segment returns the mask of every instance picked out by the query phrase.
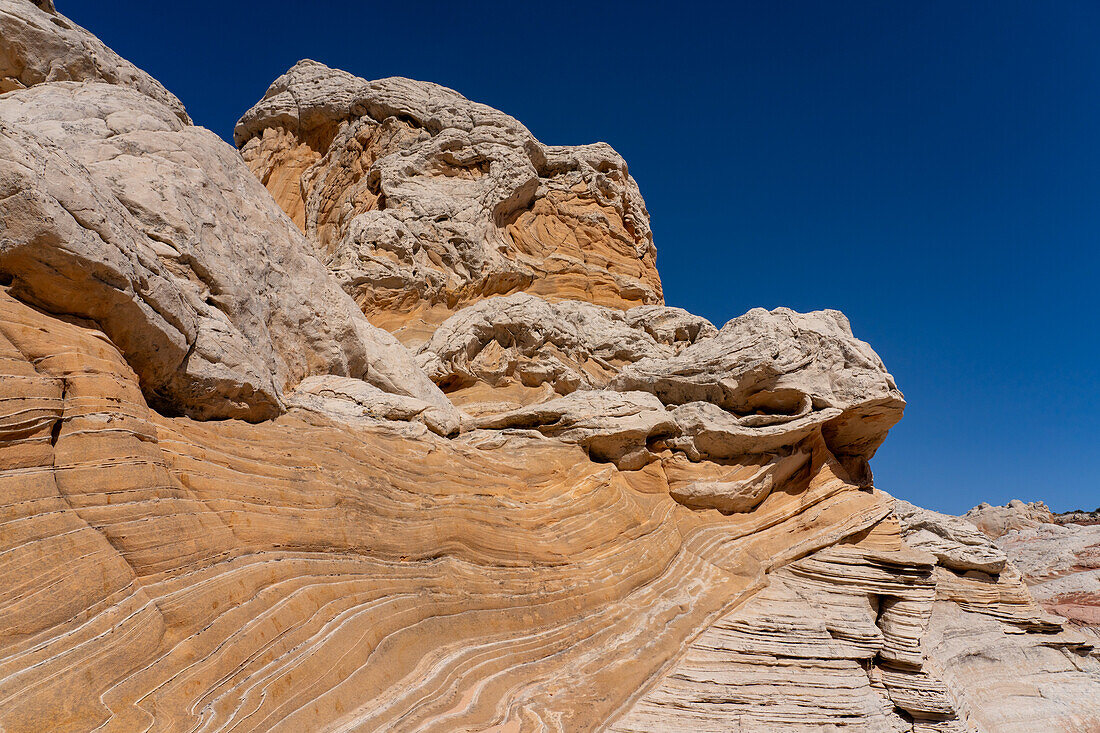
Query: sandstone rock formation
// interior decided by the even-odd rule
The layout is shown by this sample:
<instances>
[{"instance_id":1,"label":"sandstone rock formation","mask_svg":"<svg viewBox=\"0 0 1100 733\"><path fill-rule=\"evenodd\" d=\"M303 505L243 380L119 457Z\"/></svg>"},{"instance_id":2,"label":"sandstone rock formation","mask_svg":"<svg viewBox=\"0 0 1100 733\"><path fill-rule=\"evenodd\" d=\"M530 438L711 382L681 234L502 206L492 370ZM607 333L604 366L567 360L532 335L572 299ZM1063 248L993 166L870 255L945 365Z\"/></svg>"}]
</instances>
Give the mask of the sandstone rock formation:
<instances>
[{"instance_id":1,"label":"sandstone rock formation","mask_svg":"<svg viewBox=\"0 0 1100 733\"><path fill-rule=\"evenodd\" d=\"M1050 523L1054 521L1054 515L1043 502L1025 503L1019 500L1013 500L1004 506L994 506L984 503L970 510L964 515L965 519L976 526L989 537L996 538L1011 530L1038 526L1043 523Z\"/></svg>"},{"instance_id":2,"label":"sandstone rock formation","mask_svg":"<svg viewBox=\"0 0 1100 733\"><path fill-rule=\"evenodd\" d=\"M151 76L120 57L89 32L57 13L51 0L32 2L25 0L0 0L0 37L3 41L3 51L0 55L0 93L28 87L45 82L64 81L101 81L131 88L166 106L179 121L189 124L190 119L180 101Z\"/></svg>"},{"instance_id":3,"label":"sandstone rock formation","mask_svg":"<svg viewBox=\"0 0 1100 733\"><path fill-rule=\"evenodd\" d=\"M899 499L895 504L895 512L905 533L906 543L912 547L925 550L935 556L940 564L949 569L963 573L973 570L995 575L1003 571L1007 563L1007 556L992 544L986 536L968 521L917 507Z\"/></svg>"},{"instance_id":4,"label":"sandstone rock formation","mask_svg":"<svg viewBox=\"0 0 1100 733\"><path fill-rule=\"evenodd\" d=\"M1100 660L1095 633L1071 619L1045 613L1032 595L1032 580L1011 563L1019 559L1015 553L1006 553L968 521L924 510L899 501L896 508L907 544L926 547L938 557L937 597L923 642L931 664L939 670L957 702L960 714L973 729L999 731L1066 730L1092 730L1100 725L1100 715L1092 701L1095 697L1095 676ZM1016 503L1026 513L1038 509Z\"/></svg>"},{"instance_id":5,"label":"sandstone rock formation","mask_svg":"<svg viewBox=\"0 0 1100 733\"><path fill-rule=\"evenodd\" d=\"M553 303L525 292L490 298L462 309L446 320L418 350L418 361L431 378L460 404L488 394L498 399L508 395L522 404L549 395L565 395L579 389L602 389L624 366L648 357L665 358L677 354L694 342L714 336L718 331L707 321L678 308L653 305L622 311L579 301L561 301Z\"/></svg>"},{"instance_id":6,"label":"sandstone rock formation","mask_svg":"<svg viewBox=\"0 0 1100 733\"><path fill-rule=\"evenodd\" d=\"M701 323L693 343L680 343L679 348L659 344L642 329L630 329L588 306L568 302L552 306L531 295L486 300L453 316L420 351L420 361L437 382L446 387L480 382L517 394L500 376L517 373L530 389L545 383L568 395L503 411L479 402L471 427L485 429L529 429L584 446L593 459L614 462L622 469L637 469L668 454L668 460L716 461L737 467L716 483L713 477L675 490L689 503L734 511L734 505L749 508L781 477L784 481L799 473L805 461L796 446L816 434L823 435L830 451L843 462L848 476L867 486L870 482L867 461L901 413L904 401L878 357L852 334L845 318L836 312L798 314L786 309L757 309L730 322L714 336ZM594 360L593 367L567 367ZM479 395L493 394L494 389L481 389ZM607 385L608 389L573 390ZM512 353L502 352L501 341Z\"/></svg>"},{"instance_id":7,"label":"sandstone rock formation","mask_svg":"<svg viewBox=\"0 0 1100 733\"><path fill-rule=\"evenodd\" d=\"M944 682L924 667L919 641L935 596L932 557L905 548L894 524L885 523L860 536L857 541L819 551L772 574L769 586L754 596L748 604L723 616L695 640L658 687L651 690L610 730L625 733L668 731L804 731L849 730L853 731L962 730L952 698Z\"/></svg>"},{"instance_id":8,"label":"sandstone rock formation","mask_svg":"<svg viewBox=\"0 0 1100 733\"><path fill-rule=\"evenodd\" d=\"M1074 622L1079 629L1100 638L1100 525L1092 523L1090 513L1078 512L1061 515L1053 514L1042 502L1028 503L1013 499L1007 506L999 507L983 504L967 513L966 518L975 522L1012 561L1020 570L1031 593L1044 608Z\"/></svg>"},{"instance_id":9,"label":"sandstone rock formation","mask_svg":"<svg viewBox=\"0 0 1100 733\"><path fill-rule=\"evenodd\" d=\"M10 731L132 730L136 727L273 729L466 730L505 724L526 729L595 729L658 673L716 613L765 584L768 571L874 524L890 513L890 503L845 481L840 466L816 443L808 487L798 493L772 492L754 512L731 516L683 508L660 487L661 473L621 472L611 465L589 462L577 447L544 437L498 433L500 440L448 440L425 433L414 438L381 424L298 409L264 424L165 417L148 409L124 357L101 332L51 316L3 295L0 328L5 338L5 470L0 478L7 488L5 551L4 639L0 654L0 724Z\"/></svg>"},{"instance_id":10,"label":"sandstone rock formation","mask_svg":"<svg viewBox=\"0 0 1100 733\"><path fill-rule=\"evenodd\" d=\"M837 311L753 310L721 328L662 303L645 208L624 163L607 146L545 147L513 119L437 86L396 78L371 83L308 61L293 67L237 125L243 160L111 53L42 2L0 0L6 31L0 45L13 69L50 69L0 96L0 612L0 731L258 731L1091 731L1100 725L1100 638L1040 607L1025 584L1038 578L1028 558L964 522L895 500L874 486L868 463L905 406L883 363ZM366 318L417 344L416 356Z\"/></svg>"},{"instance_id":11,"label":"sandstone rock formation","mask_svg":"<svg viewBox=\"0 0 1100 733\"><path fill-rule=\"evenodd\" d=\"M740 731L1029 731L1094 730L1100 723L1100 708L1095 701L1100 662L1094 639L1039 608L1002 552L968 522L896 501L894 517L770 574L768 587L721 618L695 639L657 685L645 693L610 729L626 733L691 730L726 731L734 723Z\"/></svg>"},{"instance_id":12,"label":"sandstone rock formation","mask_svg":"<svg viewBox=\"0 0 1100 733\"><path fill-rule=\"evenodd\" d=\"M312 61L301 61L273 83L264 96L238 123L234 135L247 164L314 244L323 259L373 323L394 331L407 343L419 343L457 308L488 296L523 290L552 299L572 299L621 308L662 302L647 209L623 159L606 144L566 147L542 145L517 120L438 85L401 78L368 81Z\"/></svg>"},{"instance_id":13,"label":"sandstone rock formation","mask_svg":"<svg viewBox=\"0 0 1100 733\"><path fill-rule=\"evenodd\" d=\"M760 451L795 441L820 426L827 443L856 482L870 484L868 461L902 413L905 401L879 358L867 344L854 338L848 320L836 310L801 314L782 308L770 312L758 308L726 324L715 337L695 344L668 360L646 359L626 367L611 383L612 389L652 391L666 405L682 405L693 413L687 418L712 427L711 433L732 454L747 451L751 440Z\"/></svg>"},{"instance_id":14,"label":"sandstone rock formation","mask_svg":"<svg viewBox=\"0 0 1100 733\"><path fill-rule=\"evenodd\" d=\"M46 82L0 99L0 189L6 197L4 227L0 234L0 272L10 280L13 294L48 310L94 321L123 350L141 379L146 396L161 410L177 410L196 417L270 418L282 411L281 393L308 374L327 373L364 378L383 389L432 401L442 410L451 407L392 336L369 325L312 254L306 242L264 194L232 149L207 130L182 123L172 109L126 87L93 82Z\"/></svg>"},{"instance_id":15,"label":"sandstone rock formation","mask_svg":"<svg viewBox=\"0 0 1100 733\"><path fill-rule=\"evenodd\" d=\"M1073 524L1088 526L1100 524L1100 508L1091 511L1083 510L1074 510L1067 512L1052 515L1054 523L1062 525Z\"/></svg>"}]
</instances>

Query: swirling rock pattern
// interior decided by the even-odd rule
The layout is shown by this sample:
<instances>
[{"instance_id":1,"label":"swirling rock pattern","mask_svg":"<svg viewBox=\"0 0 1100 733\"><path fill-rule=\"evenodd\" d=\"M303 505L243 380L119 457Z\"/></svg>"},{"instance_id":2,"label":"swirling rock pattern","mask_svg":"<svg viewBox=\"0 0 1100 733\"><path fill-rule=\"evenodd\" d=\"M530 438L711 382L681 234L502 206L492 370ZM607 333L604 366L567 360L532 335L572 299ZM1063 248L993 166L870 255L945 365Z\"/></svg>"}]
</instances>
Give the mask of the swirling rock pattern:
<instances>
[{"instance_id":1,"label":"swirling rock pattern","mask_svg":"<svg viewBox=\"0 0 1100 733\"><path fill-rule=\"evenodd\" d=\"M1096 652L1096 638L1061 618L1045 613L1027 591L1020 574L993 543L969 523L898 501L894 516L839 544L813 554L769 575L770 585L704 631L610 729L619 733L692 730L709 731L939 731L1091 731L1100 723L1100 656ZM978 563L995 572L972 569Z\"/></svg>"},{"instance_id":2,"label":"swirling rock pattern","mask_svg":"<svg viewBox=\"0 0 1100 733\"><path fill-rule=\"evenodd\" d=\"M529 729L582 730L599 726L718 612L762 585L767 571L872 525L891 511L888 502L843 480L843 470L818 442L807 487L797 494L774 493L740 519L684 508L648 479L588 461L577 448L552 439L510 435L496 445L329 420L302 410L263 424L161 417L147 408L132 370L102 333L47 316L4 295L0 326L6 340L4 383L18 379L18 395L5 398L5 446L23 465L6 464L4 546L9 582L4 598L5 637L0 653L0 724L8 730L240 729L472 730L507 723Z\"/></svg>"},{"instance_id":3,"label":"swirling rock pattern","mask_svg":"<svg viewBox=\"0 0 1100 733\"><path fill-rule=\"evenodd\" d=\"M625 366L645 358L667 358L698 341L713 337L718 331L707 321L679 308L654 305L642 306L623 311L580 301L551 302L527 293L489 298L460 310L445 321L419 349L416 360L453 401L477 412L492 412L571 393L579 389L602 389ZM478 402L489 396L499 404Z\"/></svg>"},{"instance_id":4,"label":"swirling rock pattern","mask_svg":"<svg viewBox=\"0 0 1100 733\"><path fill-rule=\"evenodd\" d=\"M935 598L934 557L905 548L895 522L886 521L840 545L820 551L770 575L770 585L743 606L725 615L696 639L659 684L635 704L611 729L623 733L690 730L725 731L734 720L739 731L797 730L802 731L839 730L867 731L958 730L956 710L944 682L923 669L920 640Z\"/></svg>"},{"instance_id":5,"label":"swirling rock pattern","mask_svg":"<svg viewBox=\"0 0 1100 733\"><path fill-rule=\"evenodd\" d=\"M545 147L513 119L441 87L402 79L368 82L308 61L295 65L237 125L244 157L189 121L178 101L41 1L0 0L0 46L5 88L0 103L0 729L3 733L174 731L932 731L1096 730L1100 693L1095 641L1037 605L1009 556L968 524L897 502L874 486L868 463L905 405L885 366L838 312L752 311L721 328L662 303L646 210L623 161L606 146ZM366 318L419 346L417 357Z\"/></svg>"}]
</instances>

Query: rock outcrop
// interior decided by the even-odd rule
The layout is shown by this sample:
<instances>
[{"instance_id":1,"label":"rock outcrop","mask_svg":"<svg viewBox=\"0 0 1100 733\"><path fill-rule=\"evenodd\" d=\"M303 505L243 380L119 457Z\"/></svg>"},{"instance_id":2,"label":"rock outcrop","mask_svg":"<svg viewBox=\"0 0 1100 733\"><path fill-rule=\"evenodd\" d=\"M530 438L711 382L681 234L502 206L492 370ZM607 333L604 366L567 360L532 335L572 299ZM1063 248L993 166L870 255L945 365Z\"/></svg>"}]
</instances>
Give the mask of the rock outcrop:
<instances>
[{"instance_id":1,"label":"rock outcrop","mask_svg":"<svg viewBox=\"0 0 1100 733\"><path fill-rule=\"evenodd\" d=\"M893 517L770 574L768 587L716 621L694 641L672 667L610 729L624 733L691 730L725 732L735 720L739 731L976 731L1023 733L1031 731L1092 731L1100 724L1100 706L1095 701L1100 665L1096 638L1038 607L1013 566L991 540L966 521L896 501Z\"/></svg>"},{"instance_id":2,"label":"rock outcrop","mask_svg":"<svg viewBox=\"0 0 1100 733\"><path fill-rule=\"evenodd\" d=\"M1046 504L1041 502L1025 503L1019 500L1013 500L1004 506L994 506L984 503L968 511L963 518L976 526L989 537L996 538L1011 530L1033 527L1054 522L1054 516Z\"/></svg>"},{"instance_id":3,"label":"rock outcrop","mask_svg":"<svg viewBox=\"0 0 1100 733\"><path fill-rule=\"evenodd\" d=\"M214 728L312 730L333 727L364 730L480 730L506 724L526 730L593 730L615 717L618 708L653 679L713 617L766 584L768 572L873 525L891 512L888 500L849 483L823 446L815 443L805 490L771 492L753 512L731 515L687 509L670 497L658 471L620 471L610 464L592 463L577 446L529 433L487 431L457 440L394 429L388 422L300 408L261 424L165 417L149 409L124 357L100 331L46 314L5 295L0 296L4 398L2 453L5 518L0 673L0 724L8 731L59 731ZM306 382L309 393L347 402L338 391Z\"/></svg>"},{"instance_id":4,"label":"rock outcrop","mask_svg":"<svg viewBox=\"0 0 1100 733\"><path fill-rule=\"evenodd\" d=\"M518 120L438 85L401 78L368 81L313 61L301 61L273 83L261 100L240 118L234 136L248 165L315 246L326 263L374 324L393 330L407 343L419 344L456 309L485 297L523 290L554 300L572 299L621 308L663 302L646 206L622 158L606 144L566 147L542 145Z\"/></svg>"},{"instance_id":5,"label":"rock outcrop","mask_svg":"<svg viewBox=\"0 0 1100 733\"><path fill-rule=\"evenodd\" d=\"M140 377L146 396L157 408L201 418L226 417L259 420L280 414L283 392L309 374L334 374L365 379L384 390L433 401L440 410L452 408L390 334L370 326L312 253L303 237L272 203L232 149L207 130L183 123L169 107L124 86L92 82L45 82L0 99L0 187L6 202L0 241L0 273L8 278L13 294L44 309L94 322L118 345Z\"/></svg>"},{"instance_id":6,"label":"rock outcrop","mask_svg":"<svg viewBox=\"0 0 1100 733\"><path fill-rule=\"evenodd\" d=\"M697 341L712 337L718 332L708 321L678 308L652 305L623 311L580 301L549 302L526 293L490 298L462 309L446 320L418 350L418 361L431 378L460 404L488 394L502 400L506 394L522 404L547 395L566 395L578 389L601 389L627 365L645 358L669 358Z\"/></svg>"},{"instance_id":7,"label":"rock outcrop","mask_svg":"<svg viewBox=\"0 0 1100 733\"><path fill-rule=\"evenodd\" d=\"M772 574L769 585L741 607L723 616L695 640L669 673L610 728L618 733L654 733L664 731L726 731L732 729L742 731L931 731L961 731L954 702L943 680L925 668L919 642L935 599L934 558L904 547L896 523L881 523L855 541L819 551Z\"/></svg>"},{"instance_id":8,"label":"rock outcrop","mask_svg":"<svg viewBox=\"0 0 1100 733\"><path fill-rule=\"evenodd\" d=\"M905 401L878 356L868 345L854 337L847 319L836 310L801 314L781 307L772 311L756 309L727 323L714 338L702 340L669 359L643 359L626 368L610 383L613 389L649 391L667 405L677 405L684 417L705 427L709 436L731 454L747 450L752 442L762 451L796 441L820 427L827 443L856 481L869 485L870 473L867 463L901 415Z\"/></svg>"},{"instance_id":9,"label":"rock outcrop","mask_svg":"<svg viewBox=\"0 0 1100 733\"><path fill-rule=\"evenodd\" d=\"M0 0L0 37L4 46L0 58L0 93L28 87L45 82L66 81L99 81L131 88L166 106L177 119L189 125L190 119L180 101L153 78L116 54L93 35L57 12L51 0Z\"/></svg>"},{"instance_id":10,"label":"rock outcrop","mask_svg":"<svg viewBox=\"0 0 1100 733\"><path fill-rule=\"evenodd\" d=\"M1068 619L1084 632L1093 634L1100 640L1100 524L1091 523L1091 512L1075 512L1061 515L1052 513L1042 502L1026 503L1015 499L1007 505L998 507L983 504L967 513L966 518L974 521L1009 558L1022 574L1030 592L1045 609Z\"/></svg>"},{"instance_id":11,"label":"rock outcrop","mask_svg":"<svg viewBox=\"0 0 1100 733\"><path fill-rule=\"evenodd\" d=\"M1097 635L1075 619L1048 613L1052 606L1041 602L1026 567L1013 565L1022 558L998 545L968 521L921 509L900 501L895 505L907 544L924 547L937 556L937 591L923 643L932 668L939 670L958 707L959 714L971 729L1023 733L1036 730L1092 730L1100 725L1100 711L1092 701L1100 662ZM1039 508L1016 502L1011 511L1031 514Z\"/></svg>"},{"instance_id":12,"label":"rock outcrop","mask_svg":"<svg viewBox=\"0 0 1100 733\"><path fill-rule=\"evenodd\" d=\"M989 538L968 521L917 507L908 502L897 500L895 510L905 534L906 544L912 547L924 550L935 556L940 564L949 569L963 573L973 570L995 575L1003 571L1007 563L1007 556L990 542Z\"/></svg>"},{"instance_id":13,"label":"rock outcrop","mask_svg":"<svg viewBox=\"0 0 1100 733\"><path fill-rule=\"evenodd\" d=\"M1100 508L1091 511L1081 510L1074 510L1062 513L1052 514L1053 522L1060 525L1073 524L1088 526L1100 524Z\"/></svg>"},{"instance_id":14,"label":"rock outcrop","mask_svg":"<svg viewBox=\"0 0 1100 733\"><path fill-rule=\"evenodd\" d=\"M514 119L438 86L396 78L369 82L309 61L298 64L237 125L241 154L191 122L175 98L42 1L0 0L0 52L8 91L0 96L0 731L7 733L110 731L880 731L1094 731L1100 723L1100 662L1086 620L1037 591L1045 566L1059 579L1085 576L1092 529L1035 522L993 539L967 522L896 501L874 486L869 462L905 406L891 375L838 311L754 310L720 328L662 302L645 207L624 162L606 145L560 148L540 144ZM1074 536L1069 567L1036 543L1060 532ZM1021 531L1038 533L1027 554L1013 544Z\"/></svg>"},{"instance_id":15,"label":"rock outcrop","mask_svg":"<svg viewBox=\"0 0 1100 733\"><path fill-rule=\"evenodd\" d=\"M625 327L630 311L618 321L575 303L548 304L532 296L521 294L501 299L491 299L459 312L439 329L417 357L436 381L446 388L481 383L515 396L515 389L501 380L518 375L529 391L543 384L568 395L541 401L528 393L529 404L502 411L499 405L478 403L470 427L482 429L529 429L586 447L592 459L615 462L622 469L636 469L663 458L718 462L738 467L722 480L708 479L677 491L690 503L728 510L755 500L782 478L786 480L800 472L799 443L821 434L830 450L844 464L847 476L863 486L871 483L867 462L901 414L905 402L876 354L853 336L844 316L832 311L798 314L787 309L755 310L732 321L713 336L703 324L679 332L695 334L693 340L660 344L642 329ZM492 394L496 389L480 389L478 395Z\"/></svg>"}]
</instances>

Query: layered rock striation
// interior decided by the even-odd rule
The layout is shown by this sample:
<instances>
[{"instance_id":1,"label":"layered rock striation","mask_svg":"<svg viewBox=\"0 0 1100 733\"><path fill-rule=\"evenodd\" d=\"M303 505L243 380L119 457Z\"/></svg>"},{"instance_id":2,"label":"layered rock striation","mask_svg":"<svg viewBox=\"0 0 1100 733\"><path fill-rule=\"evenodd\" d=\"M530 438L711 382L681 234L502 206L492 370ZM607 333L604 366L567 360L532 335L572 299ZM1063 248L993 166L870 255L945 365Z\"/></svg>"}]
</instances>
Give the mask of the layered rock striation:
<instances>
[{"instance_id":1,"label":"layered rock striation","mask_svg":"<svg viewBox=\"0 0 1100 733\"><path fill-rule=\"evenodd\" d=\"M1014 500L1007 505L998 507L984 504L971 510L965 517L975 523L1008 556L1023 575L1031 593L1045 609L1071 620L1081 631L1100 637L1100 525L1094 521L1095 513L1085 512L1054 514L1041 502L1030 503Z\"/></svg>"},{"instance_id":2,"label":"layered rock striation","mask_svg":"<svg viewBox=\"0 0 1100 733\"><path fill-rule=\"evenodd\" d=\"M908 544L923 546L938 557L936 599L923 640L930 666L938 671L955 699L960 718L972 730L1019 732L1042 730L1091 730L1100 727L1100 718L1094 700L1099 657L1095 630L1081 624L1080 620L1050 613L1051 605L1038 599L1027 568L1013 564L1020 556L995 543L969 522L898 502L896 509Z\"/></svg>"},{"instance_id":3,"label":"layered rock striation","mask_svg":"<svg viewBox=\"0 0 1100 733\"><path fill-rule=\"evenodd\" d=\"M399 78L369 82L309 61L291 68L237 124L239 153L191 121L173 96L45 3L0 0L5 93L0 95L0 628L0 729L7 731L727 731L1090 731L1100 719L1100 666L1093 637L1036 604L1009 546L964 522L894 500L875 486L869 462L905 406L885 365L838 311L753 310L721 327L662 303L646 209L622 159L606 146L544 146L512 118L438 86Z\"/></svg>"}]
</instances>

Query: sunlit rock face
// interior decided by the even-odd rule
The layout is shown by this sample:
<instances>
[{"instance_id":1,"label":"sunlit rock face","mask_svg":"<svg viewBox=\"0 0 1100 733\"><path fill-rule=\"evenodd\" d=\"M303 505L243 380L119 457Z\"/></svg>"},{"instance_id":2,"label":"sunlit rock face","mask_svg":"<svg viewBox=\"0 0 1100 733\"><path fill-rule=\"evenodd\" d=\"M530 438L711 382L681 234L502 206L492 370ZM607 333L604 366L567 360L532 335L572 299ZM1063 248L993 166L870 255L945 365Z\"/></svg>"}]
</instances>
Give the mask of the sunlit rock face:
<instances>
[{"instance_id":1,"label":"sunlit rock face","mask_svg":"<svg viewBox=\"0 0 1100 733\"><path fill-rule=\"evenodd\" d=\"M1015 499L1004 506L979 505L966 514L966 518L974 521L1011 560L1019 568L1031 592L1044 608L1069 619L1084 632L1100 637L1100 516L1100 512L1079 511L1056 515L1042 502L1025 503Z\"/></svg>"},{"instance_id":2,"label":"sunlit rock face","mask_svg":"<svg viewBox=\"0 0 1100 733\"><path fill-rule=\"evenodd\" d=\"M1029 555L963 521L895 500L873 485L870 463L905 404L884 364L838 311L753 310L721 327L662 303L644 207L622 161L604 146L564 149L541 146L516 121L437 86L397 79L369 82L307 62L294 67L237 127L244 156L198 126L154 83L43 2L0 0L0 57L56 75L5 75L27 80L0 97L0 700L0 729L6 733L113 731L984 731L1095 731L1100 710L1100 663L1081 617L1028 592L1048 554Z\"/></svg>"},{"instance_id":3,"label":"sunlit rock face","mask_svg":"<svg viewBox=\"0 0 1100 733\"><path fill-rule=\"evenodd\" d=\"M663 302L647 209L624 160L609 145L551 146L540 143L518 120L439 85L399 78L368 81L312 61L301 61L273 83L261 100L236 125L235 138L249 167L311 241L334 274L374 323L395 332L404 342L418 345L455 310L487 296L526 291L554 300L573 299L622 309Z\"/></svg>"},{"instance_id":4,"label":"sunlit rock face","mask_svg":"<svg viewBox=\"0 0 1100 733\"><path fill-rule=\"evenodd\" d=\"M3 43L3 52L0 56L0 93L30 87L44 82L67 81L100 81L132 89L166 106L171 114L183 123L190 123L190 119L179 100L148 74L116 54L93 35L57 12L51 0L5 0L0 6L0 37Z\"/></svg>"},{"instance_id":5,"label":"sunlit rock face","mask_svg":"<svg viewBox=\"0 0 1100 733\"><path fill-rule=\"evenodd\" d=\"M207 130L182 122L171 108L126 86L89 82L46 82L0 97L0 188L5 198L4 232L0 248L0 270L17 296L51 311L93 320L126 353L148 397L158 408L203 418L230 417L260 421L283 411L282 394L307 375L321 373L365 378L384 389L434 401L441 410L451 406L391 335L370 325L313 254L306 240L284 217L230 147Z\"/></svg>"},{"instance_id":6,"label":"sunlit rock face","mask_svg":"<svg viewBox=\"0 0 1100 733\"><path fill-rule=\"evenodd\" d=\"M1044 611L1033 599L1019 572L992 542L968 522L897 501L892 516L870 528L769 574L770 585L718 620L691 643L671 668L610 729L630 733L685 730L726 731L733 719L742 731L1014 731L1090 731L1100 725L1100 705L1094 700L1100 675L1093 630Z\"/></svg>"}]
</instances>

